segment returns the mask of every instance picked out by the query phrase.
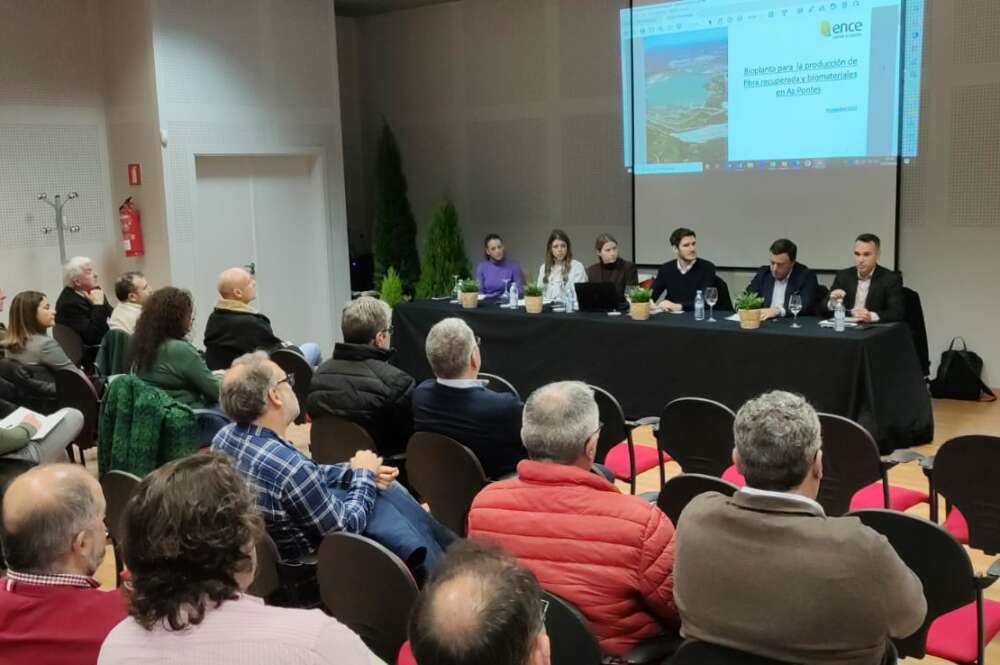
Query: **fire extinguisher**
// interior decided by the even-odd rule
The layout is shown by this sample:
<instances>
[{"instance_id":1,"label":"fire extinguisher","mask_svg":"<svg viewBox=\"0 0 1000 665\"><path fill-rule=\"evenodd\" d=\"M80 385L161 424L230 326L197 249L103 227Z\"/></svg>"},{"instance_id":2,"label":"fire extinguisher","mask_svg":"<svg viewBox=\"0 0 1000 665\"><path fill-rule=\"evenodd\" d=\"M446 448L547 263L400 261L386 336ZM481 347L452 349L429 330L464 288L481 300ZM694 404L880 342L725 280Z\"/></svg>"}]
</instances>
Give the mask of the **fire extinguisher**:
<instances>
[{"instance_id":1,"label":"fire extinguisher","mask_svg":"<svg viewBox=\"0 0 1000 665\"><path fill-rule=\"evenodd\" d=\"M144 255L144 249L140 213L132 201L132 197L128 197L119 208L121 229L126 257L136 257Z\"/></svg>"}]
</instances>

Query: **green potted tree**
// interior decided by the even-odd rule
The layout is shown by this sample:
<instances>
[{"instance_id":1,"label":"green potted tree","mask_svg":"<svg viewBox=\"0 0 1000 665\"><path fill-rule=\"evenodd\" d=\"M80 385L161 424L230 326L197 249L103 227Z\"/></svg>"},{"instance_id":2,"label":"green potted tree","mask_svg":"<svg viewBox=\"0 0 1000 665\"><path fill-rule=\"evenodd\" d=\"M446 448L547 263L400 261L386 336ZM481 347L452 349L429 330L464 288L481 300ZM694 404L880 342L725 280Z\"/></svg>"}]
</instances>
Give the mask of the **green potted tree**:
<instances>
[{"instance_id":1,"label":"green potted tree","mask_svg":"<svg viewBox=\"0 0 1000 665\"><path fill-rule=\"evenodd\" d=\"M531 282L526 285L524 291L525 310L528 313L534 314L541 313L543 309L543 288L535 282Z\"/></svg>"},{"instance_id":2,"label":"green potted tree","mask_svg":"<svg viewBox=\"0 0 1000 665\"><path fill-rule=\"evenodd\" d=\"M649 319L652 295L651 289L640 286L636 286L631 288L628 294L630 303L630 315L633 320L645 320Z\"/></svg>"},{"instance_id":3,"label":"green potted tree","mask_svg":"<svg viewBox=\"0 0 1000 665\"><path fill-rule=\"evenodd\" d=\"M471 309L478 307L478 298L480 289L479 284L475 279L466 279L461 281L459 286L460 294L460 301L463 308Z\"/></svg>"},{"instance_id":4,"label":"green potted tree","mask_svg":"<svg viewBox=\"0 0 1000 665\"><path fill-rule=\"evenodd\" d=\"M470 266L465 250L462 233L458 221L456 208L449 199L445 199L436 212L427 230L422 256L420 277L416 290L416 297L421 298L430 298L451 295L454 289L455 276L466 277L470 275Z\"/></svg>"},{"instance_id":5,"label":"green potted tree","mask_svg":"<svg viewBox=\"0 0 1000 665\"><path fill-rule=\"evenodd\" d=\"M741 328L751 330L759 328L761 321L760 316L764 301L762 297L752 291L747 290L737 296L734 302L734 306L737 310L739 316Z\"/></svg>"},{"instance_id":6,"label":"green potted tree","mask_svg":"<svg viewBox=\"0 0 1000 665\"><path fill-rule=\"evenodd\" d=\"M390 266L394 267L402 281L405 292L412 294L420 276L420 266L416 243L417 227L407 194L407 183L403 170L401 154L393 133L387 123L383 122L375 165L375 240L374 244L375 280L378 284Z\"/></svg>"},{"instance_id":7,"label":"green potted tree","mask_svg":"<svg viewBox=\"0 0 1000 665\"><path fill-rule=\"evenodd\" d=\"M380 286L380 299L387 303L392 309L403 300L403 285L401 277L393 267L389 267L381 281Z\"/></svg>"}]
</instances>

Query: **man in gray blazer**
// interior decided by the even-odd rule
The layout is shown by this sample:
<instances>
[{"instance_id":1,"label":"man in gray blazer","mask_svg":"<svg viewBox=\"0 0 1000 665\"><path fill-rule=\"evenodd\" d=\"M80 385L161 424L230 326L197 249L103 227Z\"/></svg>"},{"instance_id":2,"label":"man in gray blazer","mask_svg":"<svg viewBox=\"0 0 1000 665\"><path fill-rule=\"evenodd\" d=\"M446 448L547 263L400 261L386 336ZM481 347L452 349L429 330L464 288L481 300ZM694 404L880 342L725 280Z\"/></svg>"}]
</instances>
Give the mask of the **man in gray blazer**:
<instances>
[{"instance_id":1,"label":"man in gray blazer","mask_svg":"<svg viewBox=\"0 0 1000 665\"><path fill-rule=\"evenodd\" d=\"M779 390L751 399L738 411L734 426L735 442L734 461L748 484L731 498L713 492L696 497L685 509L677 526L674 597L681 617L684 636L794 663L870 665L881 664L888 638L909 636L920 627L927 611L920 580L907 568L885 538L852 517L829 518L815 500L822 476L820 425L815 411L802 397Z\"/></svg>"}]
</instances>

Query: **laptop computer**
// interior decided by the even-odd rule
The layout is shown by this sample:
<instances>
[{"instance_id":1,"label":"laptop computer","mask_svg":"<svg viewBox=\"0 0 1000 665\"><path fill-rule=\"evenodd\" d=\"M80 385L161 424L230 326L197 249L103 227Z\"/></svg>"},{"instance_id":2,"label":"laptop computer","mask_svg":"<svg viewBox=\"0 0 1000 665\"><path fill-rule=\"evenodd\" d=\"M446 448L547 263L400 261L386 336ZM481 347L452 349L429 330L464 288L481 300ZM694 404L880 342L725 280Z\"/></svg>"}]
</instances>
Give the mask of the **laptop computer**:
<instances>
[{"instance_id":1,"label":"laptop computer","mask_svg":"<svg viewBox=\"0 0 1000 665\"><path fill-rule=\"evenodd\" d=\"M620 300L616 292L615 284L610 282L576 283L575 288L580 311L589 312L602 312L617 311Z\"/></svg>"}]
</instances>

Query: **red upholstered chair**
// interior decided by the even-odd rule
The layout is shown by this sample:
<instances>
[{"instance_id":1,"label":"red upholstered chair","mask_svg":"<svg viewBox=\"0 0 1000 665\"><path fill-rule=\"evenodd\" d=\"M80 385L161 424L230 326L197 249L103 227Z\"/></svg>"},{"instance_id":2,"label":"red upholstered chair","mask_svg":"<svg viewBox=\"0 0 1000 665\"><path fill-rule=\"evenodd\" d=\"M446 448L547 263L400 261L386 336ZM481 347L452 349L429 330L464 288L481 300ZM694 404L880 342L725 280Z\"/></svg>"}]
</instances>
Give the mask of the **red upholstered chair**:
<instances>
[{"instance_id":1,"label":"red upholstered chair","mask_svg":"<svg viewBox=\"0 0 1000 665\"><path fill-rule=\"evenodd\" d=\"M933 522L902 512L880 509L869 509L849 513L886 537L906 565L920 578L928 608L924 624L911 636L893 640L901 657L922 658L929 655L959 663L983 664L985 646L1000 632L1000 602L984 599L983 593L1000 575L1000 560L996 560L985 575L975 574L969 557L963 546L945 530Z\"/></svg>"},{"instance_id":2,"label":"red upholstered chair","mask_svg":"<svg viewBox=\"0 0 1000 665\"><path fill-rule=\"evenodd\" d=\"M935 457L926 460L922 463L931 482L931 519L937 521L937 494L944 496L948 508L944 527L960 542L994 555L1000 551L1000 494L995 475L1000 469L1000 437L983 435L967 435L951 439L942 444Z\"/></svg>"},{"instance_id":3,"label":"red upholstered chair","mask_svg":"<svg viewBox=\"0 0 1000 665\"><path fill-rule=\"evenodd\" d=\"M664 463L671 460L669 456L650 446L634 445L631 431L645 421L627 421L618 401L607 391L599 387L591 385L599 410L599 417L603 425L597 445L596 461L608 467L618 480L630 482L631 495L636 493L636 476L655 467L659 467L660 483L662 486L665 476Z\"/></svg>"},{"instance_id":4,"label":"red upholstered chair","mask_svg":"<svg viewBox=\"0 0 1000 665\"><path fill-rule=\"evenodd\" d=\"M407 640L401 647L396 659L396 665L418 665L410 646L410 642Z\"/></svg>"},{"instance_id":5,"label":"red upholstered chair","mask_svg":"<svg viewBox=\"0 0 1000 665\"><path fill-rule=\"evenodd\" d=\"M656 434L658 448L676 461L685 473L697 473L720 477L732 462L734 411L714 400L696 397L683 397L673 400L664 407Z\"/></svg>"}]
</instances>

